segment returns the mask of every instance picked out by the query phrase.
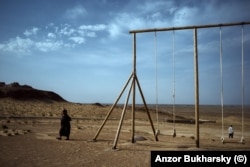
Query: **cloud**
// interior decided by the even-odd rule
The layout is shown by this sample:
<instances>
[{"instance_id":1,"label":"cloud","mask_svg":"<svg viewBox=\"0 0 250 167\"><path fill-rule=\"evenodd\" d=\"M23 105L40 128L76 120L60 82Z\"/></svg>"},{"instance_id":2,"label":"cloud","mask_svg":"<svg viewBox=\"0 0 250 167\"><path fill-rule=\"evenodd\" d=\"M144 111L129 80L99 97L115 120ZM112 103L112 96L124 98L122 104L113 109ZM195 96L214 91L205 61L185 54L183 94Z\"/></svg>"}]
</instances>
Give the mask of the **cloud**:
<instances>
[{"instance_id":1,"label":"cloud","mask_svg":"<svg viewBox=\"0 0 250 167\"><path fill-rule=\"evenodd\" d=\"M146 26L146 21L145 19L141 17L137 17L137 16L131 13L119 13L121 14L117 14L115 18L110 22L108 26L108 30L110 34L111 37L114 38L119 36L123 34L127 34L130 29L139 28L144 26L145 24Z\"/></svg>"},{"instance_id":2,"label":"cloud","mask_svg":"<svg viewBox=\"0 0 250 167\"><path fill-rule=\"evenodd\" d=\"M65 45L63 41L43 41L41 42L34 42L34 45L36 49L41 51L44 52L52 51L57 50L65 46L68 46L66 45Z\"/></svg>"},{"instance_id":3,"label":"cloud","mask_svg":"<svg viewBox=\"0 0 250 167\"><path fill-rule=\"evenodd\" d=\"M24 34L26 36L36 35L39 29L40 28L34 27L32 29L28 30L25 31Z\"/></svg>"},{"instance_id":4,"label":"cloud","mask_svg":"<svg viewBox=\"0 0 250 167\"><path fill-rule=\"evenodd\" d=\"M65 17L69 19L76 19L80 17L83 17L87 15L87 10L83 7L80 5L78 6L73 7L75 8L69 9L65 12Z\"/></svg>"},{"instance_id":5,"label":"cloud","mask_svg":"<svg viewBox=\"0 0 250 167\"><path fill-rule=\"evenodd\" d=\"M173 6L173 2L169 1L164 1L164 0L162 1L149 1L142 4L141 3L136 7L138 12L139 11L140 11L139 15L143 15L147 14L146 15L150 13L155 13L155 12L164 10L169 8Z\"/></svg>"},{"instance_id":6,"label":"cloud","mask_svg":"<svg viewBox=\"0 0 250 167\"><path fill-rule=\"evenodd\" d=\"M7 52L11 52L20 55L30 55L33 50L37 50L43 52L54 51L66 46L67 47L71 47L62 41L52 41L48 40L42 41L35 41L29 38L25 38L17 37L13 39L10 39L7 43L3 44L0 44L0 49Z\"/></svg>"},{"instance_id":7,"label":"cloud","mask_svg":"<svg viewBox=\"0 0 250 167\"><path fill-rule=\"evenodd\" d=\"M173 2L159 1L155 2L151 1L153 2L149 2L141 3L135 7L137 9L133 11L135 12L126 12L118 13L115 15L113 15L113 19L109 22L108 26L108 30L110 35L110 37L115 38L121 35L127 34L129 30L140 29L151 28L162 27L166 27L173 24L171 24L174 13L175 14L177 7L173 6Z\"/></svg>"},{"instance_id":8,"label":"cloud","mask_svg":"<svg viewBox=\"0 0 250 167\"><path fill-rule=\"evenodd\" d=\"M98 31L102 31L106 30L107 26L103 24L97 24L95 25L82 25L78 27L77 32L80 36L95 37L96 37L96 32Z\"/></svg>"},{"instance_id":9,"label":"cloud","mask_svg":"<svg viewBox=\"0 0 250 167\"><path fill-rule=\"evenodd\" d=\"M210 0L212 1L204 2L202 1L198 4L193 1L160 1L154 2L148 1L141 3L134 7L137 10L125 11L110 15L114 18L112 18L108 25L108 30L111 38L115 38L128 33L129 30L140 29L154 28L161 27L168 27L181 26L217 23L230 22L239 20L243 19L247 14L243 13L248 11L246 10L241 10L245 12L238 13L235 9L246 8L241 3L235 2L236 8L232 7L232 3L226 2L221 3L216 1ZM225 15L226 11L234 11L235 15Z\"/></svg>"},{"instance_id":10,"label":"cloud","mask_svg":"<svg viewBox=\"0 0 250 167\"><path fill-rule=\"evenodd\" d=\"M39 28L35 27L31 29L23 31L24 36L22 37L17 36L16 38L9 39L9 40L0 44L0 50L7 52L11 52L20 55L30 54L34 51L46 52L59 50L64 47L73 48L79 45L86 43L87 38L93 38L97 36L97 32L106 30L107 26L103 24L89 25L83 25L75 27L68 24L58 25L53 24L55 23L50 23L43 28Z\"/></svg>"},{"instance_id":11,"label":"cloud","mask_svg":"<svg viewBox=\"0 0 250 167\"><path fill-rule=\"evenodd\" d=\"M198 16L199 17L201 13L199 12L197 8L193 7L184 7L182 8L181 8L175 12L173 21L174 25L188 25L192 19L197 17L197 20L199 20Z\"/></svg>"},{"instance_id":12,"label":"cloud","mask_svg":"<svg viewBox=\"0 0 250 167\"><path fill-rule=\"evenodd\" d=\"M85 30L98 31L105 30L106 29L106 25L102 24L97 24L95 25L83 25L79 26L80 31L81 30Z\"/></svg>"},{"instance_id":13,"label":"cloud","mask_svg":"<svg viewBox=\"0 0 250 167\"><path fill-rule=\"evenodd\" d=\"M49 37L47 38L55 39L56 37L57 36L53 33L49 32L47 36Z\"/></svg>"},{"instance_id":14,"label":"cloud","mask_svg":"<svg viewBox=\"0 0 250 167\"><path fill-rule=\"evenodd\" d=\"M0 44L0 49L7 52L14 52L22 54L28 54L30 53L30 49L33 45L34 41L30 40L32 39L26 38L21 38L17 36L16 38L12 39L11 39L5 44Z\"/></svg>"},{"instance_id":15,"label":"cloud","mask_svg":"<svg viewBox=\"0 0 250 167\"><path fill-rule=\"evenodd\" d=\"M75 31L75 29L73 28L71 28L71 26L67 24L66 24L62 26L61 29L57 32L62 35L71 36Z\"/></svg>"},{"instance_id":16,"label":"cloud","mask_svg":"<svg viewBox=\"0 0 250 167\"><path fill-rule=\"evenodd\" d=\"M85 43L85 39L82 37L70 37L69 40L71 40L78 44L82 44Z\"/></svg>"},{"instance_id":17,"label":"cloud","mask_svg":"<svg viewBox=\"0 0 250 167\"><path fill-rule=\"evenodd\" d=\"M163 17L163 13L159 11L157 12L153 12L145 15L141 15L137 13L120 13L115 16L113 20L112 19L108 25L108 29L110 36L110 37L115 38L121 35L128 34L128 31L136 29L154 28L159 27L166 27L170 21L167 18Z\"/></svg>"}]
</instances>

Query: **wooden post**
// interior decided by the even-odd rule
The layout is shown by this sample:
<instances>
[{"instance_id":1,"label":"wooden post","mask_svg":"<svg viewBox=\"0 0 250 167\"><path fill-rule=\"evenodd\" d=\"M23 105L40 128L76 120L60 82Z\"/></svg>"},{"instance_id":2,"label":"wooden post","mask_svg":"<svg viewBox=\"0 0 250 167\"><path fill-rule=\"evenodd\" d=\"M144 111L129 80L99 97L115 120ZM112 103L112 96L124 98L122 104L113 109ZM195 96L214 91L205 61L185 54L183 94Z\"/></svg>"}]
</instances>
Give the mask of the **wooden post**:
<instances>
[{"instance_id":1,"label":"wooden post","mask_svg":"<svg viewBox=\"0 0 250 167\"><path fill-rule=\"evenodd\" d=\"M197 39L197 28L194 28L194 71L195 93L195 133L196 137L195 139L196 143L196 147L199 148L199 83L198 66L198 51L197 42L198 44Z\"/></svg>"},{"instance_id":2,"label":"wooden post","mask_svg":"<svg viewBox=\"0 0 250 167\"><path fill-rule=\"evenodd\" d=\"M132 97L133 95L132 100L132 123L131 127L132 125L131 136L131 141L132 143L136 142L134 141L135 125L135 98L136 92L135 94L136 87L136 83L135 85L136 79L136 33L134 33L133 36L133 76L132 85L133 83L132 88Z\"/></svg>"},{"instance_id":3,"label":"wooden post","mask_svg":"<svg viewBox=\"0 0 250 167\"><path fill-rule=\"evenodd\" d=\"M127 96L126 101L124 105L124 106L120 120L116 135L114 142L113 147L112 149L116 149L117 144L120 133L120 132L124 118L128 103L131 91L131 89L133 85L131 84L129 91Z\"/></svg>"}]
</instances>

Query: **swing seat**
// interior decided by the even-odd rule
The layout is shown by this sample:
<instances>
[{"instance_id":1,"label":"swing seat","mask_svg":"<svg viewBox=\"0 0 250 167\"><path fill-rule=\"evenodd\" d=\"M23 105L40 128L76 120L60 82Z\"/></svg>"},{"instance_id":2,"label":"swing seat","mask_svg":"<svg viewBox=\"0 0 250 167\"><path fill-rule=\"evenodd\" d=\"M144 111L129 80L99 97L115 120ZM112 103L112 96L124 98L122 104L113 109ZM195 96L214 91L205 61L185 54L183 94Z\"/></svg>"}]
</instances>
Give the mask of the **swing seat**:
<instances>
[{"instance_id":1,"label":"swing seat","mask_svg":"<svg viewBox=\"0 0 250 167\"><path fill-rule=\"evenodd\" d=\"M221 137L221 142L224 143L224 137Z\"/></svg>"},{"instance_id":2,"label":"swing seat","mask_svg":"<svg viewBox=\"0 0 250 167\"><path fill-rule=\"evenodd\" d=\"M155 133L156 136L159 136L160 134L160 130L158 128Z\"/></svg>"},{"instance_id":3,"label":"swing seat","mask_svg":"<svg viewBox=\"0 0 250 167\"><path fill-rule=\"evenodd\" d=\"M145 137L141 136L134 136L134 140L137 141L143 141L147 140Z\"/></svg>"},{"instance_id":4,"label":"swing seat","mask_svg":"<svg viewBox=\"0 0 250 167\"><path fill-rule=\"evenodd\" d=\"M176 137L176 129L173 130L173 135L171 136Z\"/></svg>"},{"instance_id":5,"label":"swing seat","mask_svg":"<svg viewBox=\"0 0 250 167\"><path fill-rule=\"evenodd\" d=\"M246 144L244 142L244 138L241 138L241 140L235 139L229 139L225 140L224 138L221 138L221 140L223 144L228 143L235 143Z\"/></svg>"},{"instance_id":6,"label":"swing seat","mask_svg":"<svg viewBox=\"0 0 250 167\"><path fill-rule=\"evenodd\" d=\"M240 142L243 143L244 143L244 137L242 137Z\"/></svg>"}]
</instances>

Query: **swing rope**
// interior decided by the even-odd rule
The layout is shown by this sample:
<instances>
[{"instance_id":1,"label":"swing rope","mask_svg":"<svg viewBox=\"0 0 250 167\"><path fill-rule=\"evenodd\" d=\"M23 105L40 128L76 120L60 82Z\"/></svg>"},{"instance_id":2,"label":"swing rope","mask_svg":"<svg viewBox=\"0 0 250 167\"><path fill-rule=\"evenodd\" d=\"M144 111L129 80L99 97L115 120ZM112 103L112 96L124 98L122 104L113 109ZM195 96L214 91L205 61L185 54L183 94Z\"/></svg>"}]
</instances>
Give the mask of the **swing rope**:
<instances>
[{"instance_id":1,"label":"swing rope","mask_svg":"<svg viewBox=\"0 0 250 167\"><path fill-rule=\"evenodd\" d=\"M242 42L241 40L242 44L242 134L241 141L239 142L243 143L244 141L244 25L242 25Z\"/></svg>"},{"instance_id":2,"label":"swing rope","mask_svg":"<svg viewBox=\"0 0 250 167\"><path fill-rule=\"evenodd\" d=\"M242 136L240 142L243 143L244 143L244 25L242 25L242 37L241 41L242 45L242 53L241 57L242 61L241 62L242 66L241 70L242 78L242 93L241 91L242 97L241 111L242 117L242 122L241 120L242 126ZM224 108L223 85L223 67L222 60L223 62L222 42L222 31L220 26L220 70L221 88L221 104L222 122L222 136L221 138L223 144L224 142Z\"/></svg>"},{"instance_id":3,"label":"swing rope","mask_svg":"<svg viewBox=\"0 0 250 167\"><path fill-rule=\"evenodd\" d=\"M157 52L157 39L156 32L155 30L154 37L154 42L155 48L154 46L155 50L155 92L156 100L155 98L156 102L156 114L157 126L156 135L159 135L160 134L159 127L159 123L158 108L158 67Z\"/></svg>"},{"instance_id":4,"label":"swing rope","mask_svg":"<svg viewBox=\"0 0 250 167\"><path fill-rule=\"evenodd\" d=\"M172 52L173 62L173 114L172 112L173 118L173 137L177 136L176 135L175 122L176 115L174 114L176 114L175 111L175 32L174 29L172 34L173 44Z\"/></svg>"},{"instance_id":5,"label":"swing rope","mask_svg":"<svg viewBox=\"0 0 250 167\"><path fill-rule=\"evenodd\" d=\"M221 134L222 132L221 136L222 134L221 140L223 144L224 141L224 104L223 89L223 66L222 61L223 61L222 57L223 59L222 44L222 30L220 26L220 73L221 89L221 94L220 92L221 98L221 106L222 122L222 130Z\"/></svg>"}]
</instances>

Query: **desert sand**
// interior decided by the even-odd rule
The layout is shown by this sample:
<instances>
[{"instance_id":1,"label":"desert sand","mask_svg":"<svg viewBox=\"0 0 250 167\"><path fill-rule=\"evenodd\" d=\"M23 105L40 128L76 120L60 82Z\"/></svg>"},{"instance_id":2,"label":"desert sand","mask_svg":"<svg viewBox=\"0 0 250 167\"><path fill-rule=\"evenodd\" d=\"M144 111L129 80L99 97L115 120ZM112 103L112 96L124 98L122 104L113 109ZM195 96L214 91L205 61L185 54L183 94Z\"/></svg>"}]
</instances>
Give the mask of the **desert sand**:
<instances>
[{"instance_id":1,"label":"desert sand","mask_svg":"<svg viewBox=\"0 0 250 167\"><path fill-rule=\"evenodd\" d=\"M200 138L200 147L197 148L195 142L195 126L191 123L172 123L168 121L172 119L172 106L160 106L158 114L159 118L157 122L154 105L150 105L150 112L155 128L160 130L159 141L156 142L146 113L141 105L136 107L135 118L135 135L137 139L135 143L131 143L131 108L127 108L125 117L117 145L117 149L112 149L122 110L122 105L117 106L114 110L97 138L95 143L92 140L112 105L88 104L80 104L60 102L20 101L5 98L0 100L0 121L1 125L0 130L0 166L23 166L27 167L32 166L61 166L59 167L69 166L150 166L150 150L212 150L216 151L223 150L250 150L250 107L245 105L244 112L244 144L239 142L242 136L242 118L240 106L224 106L224 127L222 135L221 110L220 106L200 106ZM63 108L67 109L69 114L72 118L70 140L57 140L60 123L60 116ZM176 120L187 120L194 119L194 107L191 105L178 105L176 108ZM235 131L234 139L228 139L227 128L232 124ZM174 126L176 130L176 137L172 136ZM224 144L220 141L222 136L226 139Z\"/></svg>"}]
</instances>

